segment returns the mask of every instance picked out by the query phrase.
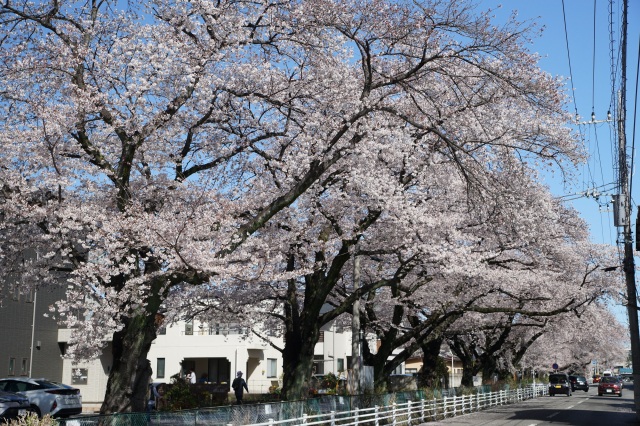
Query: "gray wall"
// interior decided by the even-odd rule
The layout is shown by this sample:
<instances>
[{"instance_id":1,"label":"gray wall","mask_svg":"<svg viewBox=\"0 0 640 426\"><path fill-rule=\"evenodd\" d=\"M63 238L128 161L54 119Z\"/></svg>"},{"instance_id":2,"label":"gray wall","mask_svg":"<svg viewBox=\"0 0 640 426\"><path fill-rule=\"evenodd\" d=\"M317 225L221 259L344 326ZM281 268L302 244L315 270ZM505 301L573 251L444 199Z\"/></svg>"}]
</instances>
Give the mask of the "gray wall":
<instances>
[{"instance_id":1,"label":"gray wall","mask_svg":"<svg viewBox=\"0 0 640 426\"><path fill-rule=\"evenodd\" d=\"M49 306L64 297L64 289L54 290L39 290L35 295L35 304L32 296L17 295L4 291L3 296L0 300L0 377L17 376L28 376L31 359L31 351L32 329L35 308L35 327L33 355L32 376L38 378L42 377L55 381L62 382L62 365L61 350L57 340L58 328L56 322L49 317L43 315L49 312ZM15 361L13 375L10 371L10 361L13 357ZM40 342L39 349L35 346Z\"/></svg>"}]
</instances>

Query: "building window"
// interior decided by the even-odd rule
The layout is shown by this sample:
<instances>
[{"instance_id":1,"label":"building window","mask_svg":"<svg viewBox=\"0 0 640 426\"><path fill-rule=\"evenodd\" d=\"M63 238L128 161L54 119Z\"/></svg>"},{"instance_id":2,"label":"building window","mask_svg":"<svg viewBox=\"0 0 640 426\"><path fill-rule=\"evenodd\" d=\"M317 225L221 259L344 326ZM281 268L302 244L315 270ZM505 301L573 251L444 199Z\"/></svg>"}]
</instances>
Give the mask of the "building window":
<instances>
[{"instance_id":1,"label":"building window","mask_svg":"<svg viewBox=\"0 0 640 426\"><path fill-rule=\"evenodd\" d=\"M324 359L323 355L314 355L314 361L313 366L314 370L314 374L324 374Z\"/></svg>"},{"instance_id":2,"label":"building window","mask_svg":"<svg viewBox=\"0 0 640 426\"><path fill-rule=\"evenodd\" d=\"M73 368L72 371L71 383L75 385L86 385L88 382L88 369L86 368Z\"/></svg>"},{"instance_id":3,"label":"building window","mask_svg":"<svg viewBox=\"0 0 640 426\"><path fill-rule=\"evenodd\" d=\"M318 339L318 342L324 342L324 331L320 331Z\"/></svg>"},{"instance_id":4,"label":"building window","mask_svg":"<svg viewBox=\"0 0 640 426\"><path fill-rule=\"evenodd\" d=\"M9 361L9 370L8 375L10 376L14 376L15 374L15 363L16 359L12 357L11 357Z\"/></svg>"},{"instance_id":5,"label":"building window","mask_svg":"<svg viewBox=\"0 0 640 426\"><path fill-rule=\"evenodd\" d=\"M158 358L157 361L157 366L156 370L157 374L156 378L164 378L165 376L165 358Z\"/></svg>"},{"instance_id":6,"label":"building window","mask_svg":"<svg viewBox=\"0 0 640 426\"><path fill-rule=\"evenodd\" d=\"M406 368L405 371L406 374L416 374L418 373L418 369L416 368Z\"/></svg>"},{"instance_id":7,"label":"building window","mask_svg":"<svg viewBox=\"0 0 640 426\"><path fill-rule=\"evenodd\" d=\"M277 377L277 359L267 359L267 378L273 378Z\"/></svg>"},{"instance_id":8,"label":"building window","mask_svg":"<svg viewBox=\"0 0 640 426\"><path fill-rule=\"evenodd\" d=\"M342 372L345 370L344 365L344 359L342 358L338 358L337 361L337 370L338 372Z\"/></svg>"},{"instance_id":9,"label":"building window","mask_svg":"<svg viewBox=\"0 0 640 426\"><path fill-rule=\"evenodd\" d=\"M22 360L21 367L21 375L23 376L27 375L28 371L28 362L27 358L23 358Z\"/></svg>"},{"instance_id":10,"label":"building window","mask_svg":"<svg viewBox=\"0 0 640 426\"><path fill-rule=\"evenodd\" d=\"M191 320L185 322L185 335L193 335L193 321Z\"/></svg>"}]
</instances>

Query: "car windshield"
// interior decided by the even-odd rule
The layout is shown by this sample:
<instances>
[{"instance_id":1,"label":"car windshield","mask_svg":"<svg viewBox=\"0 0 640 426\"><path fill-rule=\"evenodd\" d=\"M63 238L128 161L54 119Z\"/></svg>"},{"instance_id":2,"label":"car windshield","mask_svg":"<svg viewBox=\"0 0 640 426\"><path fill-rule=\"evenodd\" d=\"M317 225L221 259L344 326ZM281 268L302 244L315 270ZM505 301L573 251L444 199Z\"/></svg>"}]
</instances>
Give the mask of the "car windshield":
<instances>
[{"instance_id":1,"label":"car windshield","mask_svg":"<svg viewBox=\"0 0 640 426\"><path fill-rule=\"evenodd\" d=\"M616 378L612 377L604 377L601 379L601 383L616 383L619 381Z\"/></svg>"}]
</instances>

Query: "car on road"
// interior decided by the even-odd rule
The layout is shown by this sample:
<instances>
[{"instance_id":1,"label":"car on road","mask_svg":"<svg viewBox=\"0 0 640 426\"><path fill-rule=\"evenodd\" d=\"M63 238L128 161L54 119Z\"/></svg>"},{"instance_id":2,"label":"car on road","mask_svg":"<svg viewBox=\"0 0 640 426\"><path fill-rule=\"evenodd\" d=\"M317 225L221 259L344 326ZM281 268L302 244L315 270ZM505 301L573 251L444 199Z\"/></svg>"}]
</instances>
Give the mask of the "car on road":
<instances>
[{"instance_id":1,"label":"car on road","mask_svg":"<svg viewBox=\"0 0 640 426\"><path fill-rule=\"evenodd\" d=\"M0 390L19 393L27 397L29 401L31 408L39 417L49 414L53 417L68 417L72 415L76 415L82 413L82 402L79 389L71 387L67 385L43 379L37 379L21 377L12 377L8 378L0 379Z\"/></svg>"},{"instance_id":2,"label":"car on road","mask_svg":"<svg viewBox=\"0 0 640 426\"><path fill-rule=\"evenodd\" d=\"M591 378L593 378L593 383L599 383L601 379L601 376L599 375L595 375Z\"/></svg>"},{"instance_id":3,"label":"car on road","mask_svg":"<svg viewBox=\"0 0 640 426\"><path fill-rule=\"evenodd\" d=\"M554 373L549 375L549 395L554 396L557 394L563 394L571 397L572 389L568 374L563 373Z\"/></svg>"},{"instance_id":4,"label":"car on road","mask_svg":"<svg viewBox=\"0 0 640 426\"><path fill-rule=\"evenodd\" d=\"M608 377L603 377L598 385L598 396L609 395L616 395L622 398L622 391L623 387L622 384L617 377L613 376L606 376Z\"/></svg>"},{"instance_id":5,"label":"car on road","mask_svg":"<svg viewBox=\"0 0 640 426\"><path fill-rule=\"evenodd\" d=\"M589 385L587 381L586 377L578 375L570 375L569 378L571 384L572 390L572 391L581 390L588 392L589 388Z\"/></svg>"},{"instance_id":6,"label":"car on road","mask_svg":"<svg viewBox=\"0 0 640 426\"><path fill-rule=\"evenodd\" d=\"M28 398L20 394L9 392L0 391L0 422L3 423L22 416L26 416L31 411L31 407Z\"/></svg>"}]
</instances>

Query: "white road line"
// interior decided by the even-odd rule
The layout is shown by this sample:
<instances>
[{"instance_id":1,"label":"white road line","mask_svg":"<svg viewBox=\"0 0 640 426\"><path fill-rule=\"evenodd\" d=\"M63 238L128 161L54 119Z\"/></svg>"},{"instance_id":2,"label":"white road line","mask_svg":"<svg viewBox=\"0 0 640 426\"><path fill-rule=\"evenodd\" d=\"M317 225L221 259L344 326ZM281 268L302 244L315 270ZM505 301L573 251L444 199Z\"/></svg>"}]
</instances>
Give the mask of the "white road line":
<instances>
[{"instance_id":1,"label":"white road line","mask_svg":"<svg viewBox=\"0 0 640 426\"><path fill-rule=\"evenodd\" d=\"M529 426L537 426L537 423L532 423L534 424L526 425Z\"/></svg>"},{"instance_id":2,"label":"white road line","mask_svg":"<svg viewBox=\"0 0 640 426\"><path fill-rule=\"evenodd\" d=\"M555 412L557 413L554 413L548 416L547 418L551 418L557 415L558 413L559 415L559 412Z\"/></svg>"},{"instance_id":3,"label":"white road line","mask_svg":"<svg viewBox=\"0 0 640 426\"><path fill-rule=\"evenodd\" d=\"M575 407L575 405L574 405L567 407L567 409L571 409Z\"/></svg>"}]
</instances>

